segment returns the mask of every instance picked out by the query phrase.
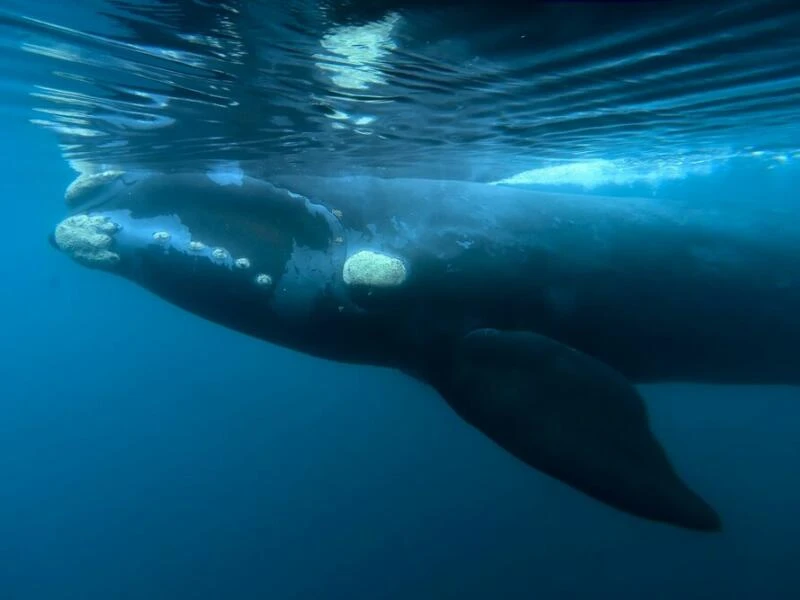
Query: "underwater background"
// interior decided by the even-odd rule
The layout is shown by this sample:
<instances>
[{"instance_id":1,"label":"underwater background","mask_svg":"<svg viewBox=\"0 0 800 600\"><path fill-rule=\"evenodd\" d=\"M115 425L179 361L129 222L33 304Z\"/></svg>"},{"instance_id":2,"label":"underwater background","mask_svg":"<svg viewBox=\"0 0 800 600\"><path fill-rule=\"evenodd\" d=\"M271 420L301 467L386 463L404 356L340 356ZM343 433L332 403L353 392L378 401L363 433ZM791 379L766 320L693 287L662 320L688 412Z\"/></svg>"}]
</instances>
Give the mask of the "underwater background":
<instances>
[{"instance_id":1,"label":"underwater background","mask_svg":"<svg viewBox=\"0 0 800 600\"><path fill-rule=\"evenodd\" d=\"M791 387L661 385L643 386L655 430L681 473L724 517L725 532L708 536L642 521L614 511L520 464L456 417L431 389L394 371L328 363L247 338L189 315L120 279L83 269L49 247L47 235L64 214L63 191L76 175L76 165L112 153L117 161L164 164L148 129L106 128L103 149L94 137L63 130L65 112L46 116L61 129L36 123L68 86L30 96L42 73L55 79L61 63L36 62L43 55L19 50L24 44L41 43L42 31L21 17L32 14L67 27L77 17L103 13L100 2L27 5L4 1L1 23L4 74L1 143L4 259L0 264L0 600L246 598L404 599L411 598L800 598L800 478L800 389ZM796 208L800 176L797 102L800 92L792 68L800 62L796 13L764 2L785 29L764 37L759 53L782 86L753 93L715 134L662 121L661 147L625 133L629 120L616 123L605 146L586 145L583 167L570 168L574 189L729 204L732 211L769 202ZM594 132L568 123L549 131L551 143L526 157L522 142L504 156L512 131L479 143L468 161L423 168L487 181L560 164L560 152L578 137L589 140ZM183 132L163 141L164 153L197 146L222 160L247 160L267 135L246 127L214 134L211 117L194 141ZM315 161L324 170L367 167L317 135L296 160ZM319 126L322 132L346 146L365 132ZM87 109L82 127L93 127L121 105ZM386 144L422 144L426 141L387 136ZM211 110L199 100L174 110ZM252 133L243 156L235 136ZM342 92L330 103L346 102L351 115L353 98ZM527 182L551 184L552 170ZM446 127L482 127L467 118ZM747 71L747 53L731 60ZM308 163L291 161L281 168L308 168ZM496 144L500 160L483 160ZM343 162L320 164L330 152ZM119 12L135 3L110 2ZM90 68L75 60L72 73Z\"/></svg>"}]
</instances>

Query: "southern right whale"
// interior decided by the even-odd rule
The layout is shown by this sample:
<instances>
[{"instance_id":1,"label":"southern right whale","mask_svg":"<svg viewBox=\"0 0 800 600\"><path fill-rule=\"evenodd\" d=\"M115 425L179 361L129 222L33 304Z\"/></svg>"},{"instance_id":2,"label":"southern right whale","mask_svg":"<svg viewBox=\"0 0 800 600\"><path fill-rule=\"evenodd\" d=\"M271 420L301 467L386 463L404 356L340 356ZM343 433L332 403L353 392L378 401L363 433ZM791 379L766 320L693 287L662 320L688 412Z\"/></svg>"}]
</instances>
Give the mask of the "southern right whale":
<instances>
[{"instance_id":1,"label":"southern right whale","mask_svg":"<svg viewBox=\"0 0 800 600\"><path fill-rule=\"evenodd\" d=\"M460 416L523 462L603 502L640 517L702 531L719 531L722 522L714 509L681 480L651 430L644 403L633 383L672 381L800 384L800 231L790 220L723 220L714 211L691 207L680 209L649 200L541 193L471 182L365 177L274 176L268 180L213 172L125 173L116 171L80 177L67 191L72 212L51 234L52 244L84 265L121 275L194 314L252 336L330 360L394 367L432 385Z\"/></svg>"}]
</instances>

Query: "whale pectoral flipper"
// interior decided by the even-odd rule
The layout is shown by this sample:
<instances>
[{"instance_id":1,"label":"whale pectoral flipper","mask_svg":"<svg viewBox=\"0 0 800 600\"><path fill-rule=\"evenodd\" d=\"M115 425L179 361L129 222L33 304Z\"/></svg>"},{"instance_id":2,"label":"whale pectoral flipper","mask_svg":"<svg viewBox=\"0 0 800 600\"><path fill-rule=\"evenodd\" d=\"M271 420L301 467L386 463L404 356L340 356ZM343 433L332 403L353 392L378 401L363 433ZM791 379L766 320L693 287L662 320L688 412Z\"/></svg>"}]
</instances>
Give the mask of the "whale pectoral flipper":
<instances>
[{"instance_id":1,"label":"whale pectoral flipper","mask_svg":"<svg viewBox=\"0 0 800 600\"><path fill-rule=\"evenodd\" d=\"M598 360L549 338L530 332L511 332L484 329L471 332L459 341L445 373L439 373L434 384L446 400L461 417L525 463L609 505L635 515L696 530L712 531L721 530L721 522L715 511L680 479L650 428L644 402L634 387L622 375Z\"/></svg>"}]
</instances>

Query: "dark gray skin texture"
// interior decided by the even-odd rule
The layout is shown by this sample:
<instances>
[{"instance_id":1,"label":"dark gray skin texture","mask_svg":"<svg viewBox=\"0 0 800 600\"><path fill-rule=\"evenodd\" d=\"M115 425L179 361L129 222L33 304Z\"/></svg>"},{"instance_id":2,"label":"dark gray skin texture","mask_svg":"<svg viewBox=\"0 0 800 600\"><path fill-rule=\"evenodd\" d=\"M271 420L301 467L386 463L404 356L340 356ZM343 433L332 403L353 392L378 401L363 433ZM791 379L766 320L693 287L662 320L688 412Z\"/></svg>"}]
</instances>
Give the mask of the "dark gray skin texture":
<instances>
[{"instance_id":1,"label":"dark gray skin texture","mask_svg":"<svg viewBox=\"0 0 800 600\"><path fill-rule=\"evenodd\" d=\"M438 337L440 341L479 327L533 331L579 349L608 364L634 382L684 381L722 383L800 383L800 234L790 221L747 218L735 223L725 212L668 207L656 200L542 194L528 191L474 183L356 178L339 179L283 178L275 182L340 209L349 246L376 245L404 257L411 265L409 284L384 296L358 298L390 344L418 360ZM400 355L394 359L402 366L408 360ZM473 242L467 249L458 241Z\"/></svg>"},{"instance_id":2,"label":"dark gray skin texture","mask_svg":"<svg viewBox=\"0 0 800 600\"><path fill-rule=\"evenodd\" d=\"M735 219L708 209L679 208L652 200L545 194L477 183L409 179L276 177L269 182L246 178L218 183L203 173L179 175L130 174L81 196L73 212L106 217L118 225L111 248L120 260L103 268L133 281L188 311L246 334L326 359L398 368L434 386L459 415L523 461L615 507L643 517L703 531L719 531L722 523L711 507L682 482L650 430L644 403L631 383L675 380L720 383L800 383L797 347L800 338L800 236L790 222L772 217ZM342 276L346 259L363 249L402 259L408 276L401 284L389 287L347 285ZM206 245L201 253L187 249L190 239ZM154 241L154 232L168 232L169 243ZM212 247L224 248L223 259L211 260ZM233 259L247 257L248 268L236 268ZM270 275L270 285L257 284L258 273Z\"/></svg>"},{"instance_id":3,"label":"dark gray skin texture","mask_svg":"<svg viewBox=\"0 0 800 600\"><path fill-rule=\"evenodd\" d=\"M427 360L436 362L436 347L479 327L533 331L576 348L615 368L633 382L685 381L719 383L800 384L800 237L790 221L731 220L722 212L668 207L656 200L549 194L477 183L409 179L277 177L269 183L247 178L242 186L216 184L203 174L135 176L90 208L76 207L75 213L129 209L134 218L176 214L189 228L193 238L250 258L255 270L268 272L276 282L270 293L251 285L251 274L225 270L187 256L166 257L159 247L137 248L135 264L123 249L119 273L199 315L254 336L325 358L419 370ZM341 281L341 269L348 254L367 248L402 258L409 274L403 286L387 289L351 289ZM325 288L302 291L302 302L282 293L281 277L287 268L301 279L322 268ZM325 266L288 265L294 240L329 255Z\"/></svg>"}]
</instances>

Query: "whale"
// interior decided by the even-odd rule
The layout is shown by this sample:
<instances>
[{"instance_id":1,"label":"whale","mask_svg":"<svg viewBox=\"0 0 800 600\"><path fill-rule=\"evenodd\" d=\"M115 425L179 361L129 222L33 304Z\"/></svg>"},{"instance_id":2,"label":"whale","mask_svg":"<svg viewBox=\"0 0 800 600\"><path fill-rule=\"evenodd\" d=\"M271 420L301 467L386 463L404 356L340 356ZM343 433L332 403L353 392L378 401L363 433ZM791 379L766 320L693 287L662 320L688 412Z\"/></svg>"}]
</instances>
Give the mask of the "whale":
<instances>
[{"instance_id":1,"label":"whale","mask_svg":"<svg viewBox=\"0 0 800 600\"><path fill-rule=\"evenodd\" d=\"M727 218L713 207L671 204L651 199L551 193L466 181L358 176L277 175L269 177L205 170L171 173L108 171L79 176L65 191L69 212L48 235L53 246L81 265L119 276L202 318L261 340L328 360L396 369L431 386L460 418L519 461L612 508L646 520L699 532L721 532L722 517L677 471L653 431L638 384L674 381L744 384L800 384L800 231L784 218Z\"/></svg>"}]
</instances>

